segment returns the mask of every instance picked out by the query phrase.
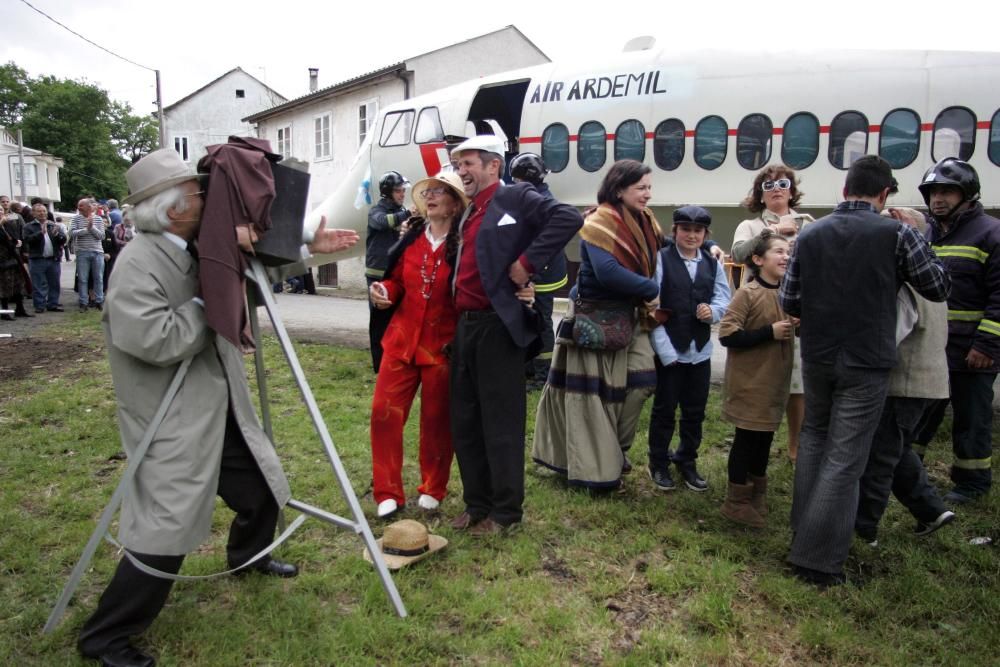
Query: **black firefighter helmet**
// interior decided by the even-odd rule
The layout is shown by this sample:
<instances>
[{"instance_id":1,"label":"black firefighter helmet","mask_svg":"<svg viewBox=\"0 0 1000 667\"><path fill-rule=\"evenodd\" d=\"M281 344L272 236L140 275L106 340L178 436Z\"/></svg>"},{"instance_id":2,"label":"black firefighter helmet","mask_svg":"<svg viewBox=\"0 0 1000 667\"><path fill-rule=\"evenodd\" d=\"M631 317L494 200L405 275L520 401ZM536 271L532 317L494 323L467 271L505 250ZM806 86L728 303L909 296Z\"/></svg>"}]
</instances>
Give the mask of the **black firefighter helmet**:
<instances>
[{"instance_id":1,"label":"black firefighter helmet","mask_svg":"<svg viewBox=\"0 0 1000 667\"><path fill-rule=\"evenodd\" d=\"M980 193L980 182L977 172L969 163L956 158L949 157L941 160L926 171L918 188L923 196L925 203L929 206L931 188L936 185L957 186L963 193L965 201L975 201L979 199Z\"/></svg>"},{"instance_id":2,"label":"black firefighter helmet","mask_svg":"<svg viewBox=\"0 0 1000 667\"><path fill-rule=\"evenodd\" d=\"M511 177L524 181L529 182L536 186L542 183L548 173L548 171L541 157L534 153L529 153L525 152L514 157L510 164L510 171Z\"/></svg>"},{"instance_id":3,"label":"black firefighter helmet","mask_svg":"<svg viewBox=\"0 0 1000 667\"><path fill-rule=\"evenodd\" d=\"M398 171L388 171L379 178L379 191L381 196L387 198L391 198L395 188L409 185L409 183Z\"/></svg>"}]
</instances>

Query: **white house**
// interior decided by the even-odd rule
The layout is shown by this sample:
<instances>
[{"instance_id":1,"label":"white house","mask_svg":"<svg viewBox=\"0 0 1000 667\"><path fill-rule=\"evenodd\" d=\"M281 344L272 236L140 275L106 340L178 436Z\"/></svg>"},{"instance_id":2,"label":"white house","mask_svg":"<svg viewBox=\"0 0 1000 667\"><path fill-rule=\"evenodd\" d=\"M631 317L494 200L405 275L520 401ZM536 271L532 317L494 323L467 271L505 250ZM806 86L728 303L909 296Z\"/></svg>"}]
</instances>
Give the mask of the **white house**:
<instances>
[{"instance_id":1,"label":"white house","mask_svg":"<svg viewBox=\"0 0 1000 667\"><path fill-rule=\"evenodd\" d=\"M27 147L23 147L24 187L22 196L21 177L21 160L19 154L17 136L0 126L0 158L3 162L5 175L0 178L0 194L7 194L12 200L26 203L36 197L41 198L48 206L61 199L59 175L60 168L64 166L64 159Z\"/></svg>"},{"instance_id":2,"label":"white house","mask_svg":"<svg viewBox=\"0 0 1000 667\"><path fill-rule=\"evenodd\" d=\"M318 90L318 70L310 69L310 94L246 116L243 120L257 125L257 136L269 140L275 151L310 163L311 183L308 206L311 210L330 195L347 172L381 107L464 81L504 71L550 62L549 58L513 25L508 27L407 59ZM364 260L360 258L321 268L319 284L356 287L364 285Z\"/></svg>"},{"instance_id":3,"label":"white house","mask_svg":"<svg viewBox=\"0 0 1000 667\"><path fill-rule=\"evenodd\" d=\"M254 136L254 126L240 119L259 109L272 107L285 102L285 98L263 83L237 66L209 83L163 109L166 130L167 146L173 146L185 161L195 164L206 152L206 146L226 142L229 136Z\"/></svg>"}]
</instances>

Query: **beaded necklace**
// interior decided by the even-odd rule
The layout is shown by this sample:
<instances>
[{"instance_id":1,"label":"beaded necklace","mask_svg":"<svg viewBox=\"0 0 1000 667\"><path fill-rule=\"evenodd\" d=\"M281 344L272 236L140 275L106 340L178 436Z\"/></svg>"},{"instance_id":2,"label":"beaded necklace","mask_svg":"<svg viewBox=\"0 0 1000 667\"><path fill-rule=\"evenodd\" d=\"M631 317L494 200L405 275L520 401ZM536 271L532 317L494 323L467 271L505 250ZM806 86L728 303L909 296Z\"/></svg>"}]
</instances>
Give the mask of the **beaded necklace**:
<instances>
[{"instance_id":1,"label":"beaded necklace","mask_svg":"<svg viewBox=\"0 0 1000 667\"><path fill-rule=\"evenodd\" d=\"M437 271L442 261L443 252L434 262L429 273L427 272L429 252L425 251L420 267L420 275L422 280L421 293L425 300L430 300L432 288L437 276Z\"/></svg>"}]
</instances>

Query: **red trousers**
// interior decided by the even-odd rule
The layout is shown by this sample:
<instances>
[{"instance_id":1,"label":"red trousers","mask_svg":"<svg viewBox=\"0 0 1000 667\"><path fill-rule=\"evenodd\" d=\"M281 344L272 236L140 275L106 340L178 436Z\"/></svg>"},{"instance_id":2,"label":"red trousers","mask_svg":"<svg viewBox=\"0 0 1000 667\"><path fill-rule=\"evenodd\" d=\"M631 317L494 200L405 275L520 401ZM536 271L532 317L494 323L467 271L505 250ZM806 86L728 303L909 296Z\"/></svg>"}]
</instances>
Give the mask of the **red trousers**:
<instances>
[{"instance_id":1,"label":"red trousers","mask_svg":"<svg viewBox=\"0 0 1000 667\"><path fill-rule=\"evenodd\" d=\"M447 363L425 366L417 366L392 357L384 357L377 378L373 400L370 427L373 469L373 493L376 504L391 498L401 506L406 502L402 478L403 448L403 430L418 386L422 384L419 445L419 462L422 479L417 491L441 501L446 495L453 453L449 414L449 367Z\"/></svg>"}]
</instances>

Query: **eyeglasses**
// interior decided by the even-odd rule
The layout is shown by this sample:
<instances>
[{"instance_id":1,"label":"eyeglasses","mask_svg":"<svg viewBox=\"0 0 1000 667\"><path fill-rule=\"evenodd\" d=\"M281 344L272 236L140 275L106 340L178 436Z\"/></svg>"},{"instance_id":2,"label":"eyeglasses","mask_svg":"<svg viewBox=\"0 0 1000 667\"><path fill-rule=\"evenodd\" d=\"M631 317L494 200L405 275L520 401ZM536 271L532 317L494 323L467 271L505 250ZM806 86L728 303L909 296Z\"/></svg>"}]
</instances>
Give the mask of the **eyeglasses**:
<instances>
[{"instance_id":1,"label":"eyeglasses","mask_svg":"<svg viewBox=\"0 0 1000 667\"><path fill-rule=\"evenodd\" d=\"M198 192L188 193L183 196L201 196L205 194L205 191L196 191Z\"/></svg>"},{"instance_id":2,"label":"eyeglasses","mask_svg":"<svg viewBox=\"0 0 1000 667\"><path fill-rule=\"evenodd\" d=\"M440 196L444 194L448 191L446 187L437 187L435 188L430 188L422 190L420 194L424 199L430 198L432 196Z\"/></svg>"},{"instance_id":3,"label":"eyeglasses","mask_svg":"<svg viewBox=\"0 0 1000 667\"><path fill-rule=\"evenodd\" d=\"M762 183L762 187L763 191L768 192L776 188L783 190L788 190L791 186L791 179L786 178L775 180L768 180Z\"/></svg>"}]
</instances>

